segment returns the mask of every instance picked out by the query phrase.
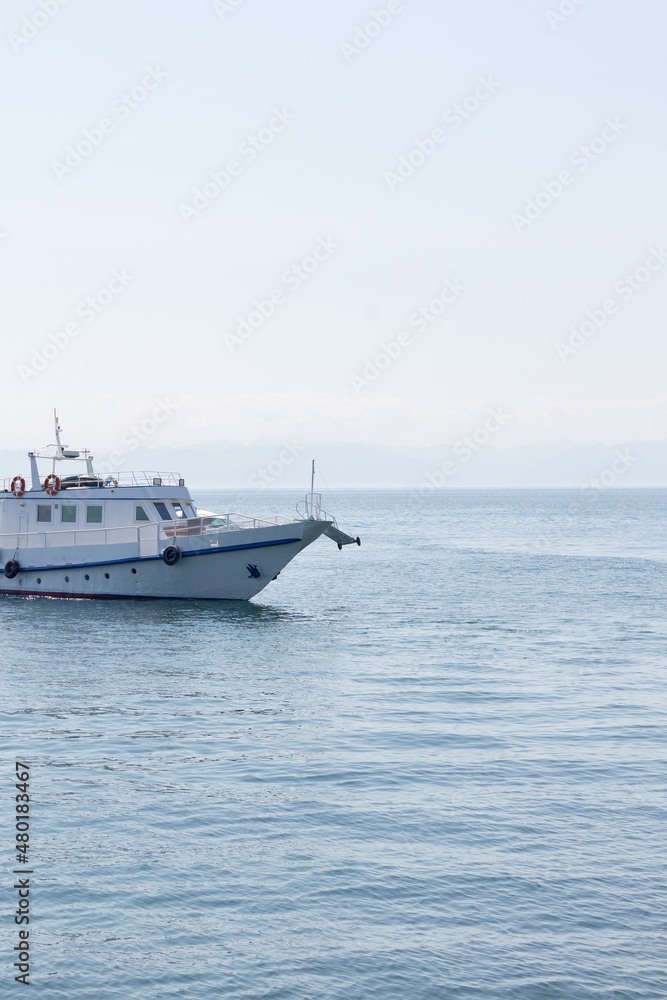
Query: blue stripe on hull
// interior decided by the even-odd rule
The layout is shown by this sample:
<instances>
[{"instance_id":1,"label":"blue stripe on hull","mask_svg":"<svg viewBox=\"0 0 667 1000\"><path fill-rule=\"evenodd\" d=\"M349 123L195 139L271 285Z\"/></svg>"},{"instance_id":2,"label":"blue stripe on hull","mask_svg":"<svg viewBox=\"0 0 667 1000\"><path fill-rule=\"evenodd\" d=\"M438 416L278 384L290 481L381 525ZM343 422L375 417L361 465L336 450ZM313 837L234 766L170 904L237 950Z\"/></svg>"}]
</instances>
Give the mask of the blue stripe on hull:
<instances>
[{"instance_id":1,"label":"blue stripe on hull","mask_svg":"<svg viewBox=\"0 0 667 1000\"><path fill-rule=\"evenodd\" d=\"M85 569L97 566L107 566L158 560L162 559L161 555L143 557L139 556L120 559L76 564L62 564L57 566L29 567L20 567L18 574L55 571L67 571L81 568ZM198 555L217 554L226 552L255 549L264 547L291 544L303 541L299 538L288 538L290 539L271 540L239 545L220 547L214 547L202 550L188 551L181 551L182 558ZM14 591L0 591L4 593L14 593Z\"/></svg>"}]
</instances>

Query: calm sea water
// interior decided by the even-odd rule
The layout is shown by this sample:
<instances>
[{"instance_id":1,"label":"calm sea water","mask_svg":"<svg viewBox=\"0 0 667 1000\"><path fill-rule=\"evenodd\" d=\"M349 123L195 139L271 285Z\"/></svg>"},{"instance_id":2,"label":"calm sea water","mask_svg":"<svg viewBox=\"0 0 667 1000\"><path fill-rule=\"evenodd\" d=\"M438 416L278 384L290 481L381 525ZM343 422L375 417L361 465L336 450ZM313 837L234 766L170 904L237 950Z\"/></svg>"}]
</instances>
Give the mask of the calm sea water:
<instances>
[{"instance_id":1,"label":"calm sea water","mask_svg":"<svg viewBox=\"0 0 667 1000\"><path fill-rule=\"evenodd\" d=\"M667 800L666 684L667 492L448 491L415 504L406 492L347 492L334 496L342 525L362 534L363 546L339 550L325 538L308 549L252 603L96 602L9 598L0 599L2 775L4 942L3 996L19 995L9 956L14 941L11 839L13 758L30 761L33 816L32 978L36 997L76 1000L148 1000L173 997L263 1000L449 1000L655 998L667 996L666 874ZM195 497L210 509L291 513L296 496L218 493Z\"/></svg>"}]
</instances>

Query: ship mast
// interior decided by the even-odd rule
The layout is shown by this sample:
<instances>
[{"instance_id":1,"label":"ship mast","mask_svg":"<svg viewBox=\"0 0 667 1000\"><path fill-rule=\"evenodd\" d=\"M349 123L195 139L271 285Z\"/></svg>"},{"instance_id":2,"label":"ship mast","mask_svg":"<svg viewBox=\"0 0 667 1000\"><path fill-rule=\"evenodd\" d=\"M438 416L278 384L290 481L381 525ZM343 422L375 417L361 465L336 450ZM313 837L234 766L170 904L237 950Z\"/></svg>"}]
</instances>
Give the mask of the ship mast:
<instances>
[{"instance_id":1,"label":"ship mast","mask_svg":"<svg viewBox=\"0 0 667 1000\"><path fill-rule=\"evenodd\" d=\"M71 449L67 445L63 446L60 437L61 431L55 407L53 412L54 418L55 444L48 444L47 448L53 447L55 451L49 454L43 454L37 451L28 453L31 465L32 490L41 490L37 459L51 460L52 464L52 475L55 475L56 462L67 460L81 459L85 460L88 476L94 476L93 464L93 457L86 448L82 451Z\"/></svg>"},{"instance_id":2,"label":"ship mast","mask_svg":"<svg viewBox=\"0 0 667 1000\"><path fill-rule=\"evenodd\" d=\"M58 421L56 409L54 407L54 415L55 433L57 453L57 458L64 458L64 450L61 444L60 435L61 428ZM54 470L55 472L55 465Z\"/></svg>"}]
</instances>

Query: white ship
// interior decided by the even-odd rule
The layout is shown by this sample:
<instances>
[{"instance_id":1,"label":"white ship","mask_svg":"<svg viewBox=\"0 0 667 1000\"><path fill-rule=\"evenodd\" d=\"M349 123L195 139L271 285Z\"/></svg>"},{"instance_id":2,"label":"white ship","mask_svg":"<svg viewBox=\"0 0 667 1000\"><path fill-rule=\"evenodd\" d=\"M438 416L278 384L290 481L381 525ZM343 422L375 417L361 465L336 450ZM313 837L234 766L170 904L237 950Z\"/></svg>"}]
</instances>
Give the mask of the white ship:
<instances>
[{"instance_id":1,"label":"white ship","mask_svg":"<svg viewBox=\"0 0 667 1000\"><path fill-rule=\"evenodd\" d=\"M92 454L61 445L59 423L56 415L53 452L28 452L31 472L29 488L22 474L4 482L0 497L0 567L4 566L4 577L0 574L0 593L17 595L82 598L222 599L247 601L264 589L300 551L325 533L341 546L360 541L339 530L334 518L321 510L321 495L314 492L314 464L311 491L297 508L297 517L258 518L234 513L216 514L196 508L183 478L170 473L130 472L100 477L95 473ZM60 476L61 463L83 463L86 471ZM48 461L52 467L44 479L40 479L39 461Z\"/></svg>"}]
</instances>

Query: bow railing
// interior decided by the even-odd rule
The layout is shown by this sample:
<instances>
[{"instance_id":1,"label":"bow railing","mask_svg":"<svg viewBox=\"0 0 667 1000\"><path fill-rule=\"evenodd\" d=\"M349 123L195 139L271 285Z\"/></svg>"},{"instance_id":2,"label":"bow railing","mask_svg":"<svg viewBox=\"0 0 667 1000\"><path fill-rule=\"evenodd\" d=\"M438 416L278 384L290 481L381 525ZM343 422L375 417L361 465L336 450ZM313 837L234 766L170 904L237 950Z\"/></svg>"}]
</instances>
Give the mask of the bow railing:
<instances>
[{"instance_id":1,"label":"bow railing","mask_svg":"<svg viewBox=\"0 0 667 1000\"><path fill-rule=\"evenodd\" d=\"M0 560L4 561L8 552L42 549L77 549L84 546L105 547L131 546L138 549L140 555L160 554L165 544L178 538L192 536L215 536L235 531L283 525L294 523L293 519L280 516L269 518L257 518L235 513L230 514L116 527L54 528L47 531L20 531L0 534Z\"/></svg>"}]
</instances>

